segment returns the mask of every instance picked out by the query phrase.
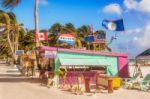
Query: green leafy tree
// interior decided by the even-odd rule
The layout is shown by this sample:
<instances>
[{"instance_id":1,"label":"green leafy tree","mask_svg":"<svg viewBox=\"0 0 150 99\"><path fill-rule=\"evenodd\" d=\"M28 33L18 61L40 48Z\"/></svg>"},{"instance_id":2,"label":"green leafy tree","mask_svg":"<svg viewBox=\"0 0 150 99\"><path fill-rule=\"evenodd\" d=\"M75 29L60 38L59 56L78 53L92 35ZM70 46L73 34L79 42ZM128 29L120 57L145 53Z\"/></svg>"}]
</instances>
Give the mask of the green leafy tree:
<instances>
[{"instance_id":1,"label":"green leafy tree","mask_svg":"<svg viewBox=\"0 0 150 99\"><path fill-rule=\"evenodd\" d=\"M83 47L88 47L86 48L90 49L89 46L90 48L90 44L86 42L85 42L84 38L90 34L91 34L91 29L89 25L84 25L80 27L77 29L77 35L78 39L81 43ZM78 42L78 44L79 44L79 43Z\"/></svg>"},{"instance_id":2,"label":"green leafy tree","mask_svg":"<svg viewBox=\"0 0 150 99\"><path fill-rule=\"evenodd\" d=\"M3 8L4 7L4 8L10 8L12 9L15 7L20 3L21 0L1 0L1 3ZM39 20L38 20L38 0L35 0L35 7L34 7L34 19L36 20L34 21L35 22L35 33L38 33L39 32L38 23ZM37 53L36 53L37 65L39 65L39 63L38 62L40 62L38 61ZM38 46L38 43L36 43L36 46ZM36 51L35 51L36 52Z\"/></svg>"},{"instance_id":3,"label":"green leafy tree","mask_svg":"<svg viewBox=\"0 0 150 99\"><path fill-rule=\"evenodd\" d=\"M2 7L7 8L13 9L15 7L19 4L21 0L1 0Z\"/></svg>"},{"instance_id":4,"label":"green leafy tree","mask_svg":"<svg viewBox=\"0 0 150 99\"><path fill-rule=\"evenodd\" d=\"M58 46L58 39L61 33L62 27L63 26L59 23L56 23L52 25L49 30L49 37L48 35L49 41L49 45L52 46Z\"/></svg>"},{"instance_id":5,"label":"green leafy tree","mask_svg":"<svg viewBox=\"0 0 150 99\"><path fill-rule=\"evenodd\" d=\"M29 31L25 32L21 39L19 40L20 44L20 49L22 49L26 52L30 51L35 49L35 34L34 30Z\"/></svg>"},{"instance_id":6,"label":"green leafy tree","mask_svg":"<svg viewBox=\"0 0 150 99\"><path fill-rule=\"evenodd\" d=\"M11 54L14 60L17 60L17 56L15 55L15 51L18 50L19 44L18 45L19 37L19 33L22 29L22 26L19 24L18 24L15 16L14 13L11 12L7 13L3 11L0 11L0 21L1 19L0 23L0 27L3 28L3 31L0 31L3 33L3 37L5 37L2 39L6 39L8 43L6 44L8 44L10 48Z\"/></svg>"}]
</instances>

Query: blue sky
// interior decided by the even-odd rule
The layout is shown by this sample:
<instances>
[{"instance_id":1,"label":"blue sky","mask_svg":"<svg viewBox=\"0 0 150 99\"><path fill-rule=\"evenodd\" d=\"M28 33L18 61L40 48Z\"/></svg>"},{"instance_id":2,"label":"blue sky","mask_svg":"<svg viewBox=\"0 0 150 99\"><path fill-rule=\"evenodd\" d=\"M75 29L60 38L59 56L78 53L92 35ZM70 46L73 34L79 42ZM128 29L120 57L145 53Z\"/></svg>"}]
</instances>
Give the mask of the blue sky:
<instances>
[{"instance_id":1,"label":"blue sky","mask_svg":"<svg viewBox=\"0 0 150 99\"><path fill-rule=\"evenodd\" d=\"M124 32L117 32L118 36L118 39L116 40L110 45L113 49L115 51L128 53L129 57L133 57L142 51L150 46L150 42L148 38L150 38L150 36L148 33L150 30L150 14L149 16L150 10L150 0L39 0L39 25L40 29L47 29L53 24L57 22L64 24L68 22L74 23L75 27L79 27L85 24L86 25L93 25L94 29L96 30L103 29L105 30L101 25L103 19L112 19L114 20L122 18L124 19L124 23L126 31ZM23 23L25 28L33 29L34 27L34 17L33 13L34 9L34 0L21 0L21 2L13 11L16 15L20 23ZM116 33L114 32L106 31L107 33L107 40L109 41L111 37Z\"/></svg>"}]
</instances>

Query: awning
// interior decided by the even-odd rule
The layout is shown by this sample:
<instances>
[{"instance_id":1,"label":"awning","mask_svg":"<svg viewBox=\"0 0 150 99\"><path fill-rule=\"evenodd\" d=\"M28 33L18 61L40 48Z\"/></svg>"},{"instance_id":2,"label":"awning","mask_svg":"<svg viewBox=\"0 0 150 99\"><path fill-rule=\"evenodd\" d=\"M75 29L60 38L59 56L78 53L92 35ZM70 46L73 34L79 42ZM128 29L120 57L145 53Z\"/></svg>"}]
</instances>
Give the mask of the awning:
<instances>
[{"instance_id":1,"label":"awning","mask_svg":"<svg viewBox=\"0 0 150 99\"><path fill-rule=\"evenodd\" d=\"M105 61L107 60L101 59L75 59L77 58L73 59L64 59L60 58L59 61L60 59L61 66L109 66L108 62Z\"/></svg>"}]
</instances>

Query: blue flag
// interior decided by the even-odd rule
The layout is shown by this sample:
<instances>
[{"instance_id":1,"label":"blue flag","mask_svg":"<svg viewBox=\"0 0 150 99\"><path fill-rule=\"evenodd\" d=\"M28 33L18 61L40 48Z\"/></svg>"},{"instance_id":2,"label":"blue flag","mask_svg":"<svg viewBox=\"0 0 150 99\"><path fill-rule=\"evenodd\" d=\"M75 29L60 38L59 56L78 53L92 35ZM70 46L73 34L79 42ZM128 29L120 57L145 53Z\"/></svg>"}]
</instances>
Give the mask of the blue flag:
<instances>
[{"instance_id":1,"label":"blue flag","mask_svg":"<svg viewBox=\"0 0 150 99\"><path fill-rule=\"evenodd\" d=\"M89 35L85 37L85 41L90 43L93 42L94 42L94 36L93 35Z\"/></svg>"},{"instance_id":2,"label":"blue flag","mask_svg":"<svg viewBox=\"0 0 150 99\"><path fill-rule=\"evenodd\" d=\"M102 25L102 26L108 30L113 31L124 31L125 30L124 27L123 19L119 19L119 20L112 21L108 20L103 20Z\"/></svg>"}]
</instances>

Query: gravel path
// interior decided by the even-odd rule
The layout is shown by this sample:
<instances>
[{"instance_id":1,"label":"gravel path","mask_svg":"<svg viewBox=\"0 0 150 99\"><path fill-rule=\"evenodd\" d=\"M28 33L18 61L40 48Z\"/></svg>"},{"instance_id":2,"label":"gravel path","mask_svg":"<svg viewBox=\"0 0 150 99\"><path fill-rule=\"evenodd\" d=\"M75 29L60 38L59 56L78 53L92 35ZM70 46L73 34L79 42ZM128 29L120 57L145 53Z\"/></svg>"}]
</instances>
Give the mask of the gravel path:
<instances>
[{"instance_id":1,"label":"gravel path","mask_svg":"<svg viewBox=\"0 0 150 99\"><path fill-rule=\"evenodd\" d=\"M101 93L97 93L94 95L92 94L76 95L70 93L65 91L61 91L60 89L54 88L48 88L45 86L41 86L38 79L34 78L31 78L21 77L20 74L16 68L16 67L11 66L7 66L3 64L0 64L0 99L150 99L150 92L143 92L135 90L125 90L123 89L117 90L112 94L108 94L107 92Z\"/></svg>"}]
</instances>

